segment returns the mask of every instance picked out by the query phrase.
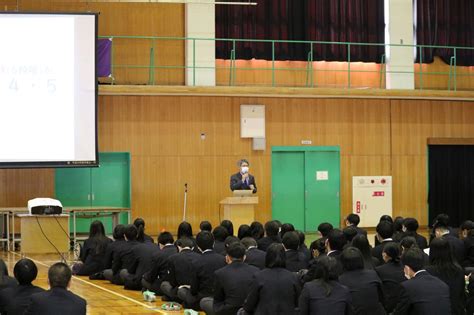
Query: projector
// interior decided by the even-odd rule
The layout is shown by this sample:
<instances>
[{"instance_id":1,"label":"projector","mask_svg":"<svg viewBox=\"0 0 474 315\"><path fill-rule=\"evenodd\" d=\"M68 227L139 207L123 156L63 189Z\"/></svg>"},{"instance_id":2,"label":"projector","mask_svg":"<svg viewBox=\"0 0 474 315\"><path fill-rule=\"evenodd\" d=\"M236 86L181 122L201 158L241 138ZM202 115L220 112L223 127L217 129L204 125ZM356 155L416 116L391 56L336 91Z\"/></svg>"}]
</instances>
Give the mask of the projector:
<instances>
[{"instance_id":1,"label":"projector","mask_svg":"<svg viewBox=\"0 0 474 315\"><path fill-rule=\"evenodd\" d=\"M28 209L30 214L39 215L46 215L61 214L62 212L62 205L60 201L58 200L53 199L49 198L34 198L36 199L29 200L28 203Z\"/></svg>"}]
</instances>

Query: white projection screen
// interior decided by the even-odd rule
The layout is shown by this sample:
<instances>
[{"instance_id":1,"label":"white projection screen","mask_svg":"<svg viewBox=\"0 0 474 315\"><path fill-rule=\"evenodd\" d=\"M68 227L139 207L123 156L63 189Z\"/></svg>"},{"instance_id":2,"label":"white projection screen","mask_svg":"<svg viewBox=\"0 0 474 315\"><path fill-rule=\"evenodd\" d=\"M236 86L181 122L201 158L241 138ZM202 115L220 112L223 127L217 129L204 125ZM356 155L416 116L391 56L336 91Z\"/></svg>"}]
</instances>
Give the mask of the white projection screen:
<instances>
[{"instance_id":1,"label":"white projection screen","mask_svg":"<svg viewBox=\"0 0 474 315\"><path fill-rule=\"evenodd\" d=\"M97 81L96 64L97 14L0 13L0 168L98 166L97 121Z\"/></svg>"}]
</instances>

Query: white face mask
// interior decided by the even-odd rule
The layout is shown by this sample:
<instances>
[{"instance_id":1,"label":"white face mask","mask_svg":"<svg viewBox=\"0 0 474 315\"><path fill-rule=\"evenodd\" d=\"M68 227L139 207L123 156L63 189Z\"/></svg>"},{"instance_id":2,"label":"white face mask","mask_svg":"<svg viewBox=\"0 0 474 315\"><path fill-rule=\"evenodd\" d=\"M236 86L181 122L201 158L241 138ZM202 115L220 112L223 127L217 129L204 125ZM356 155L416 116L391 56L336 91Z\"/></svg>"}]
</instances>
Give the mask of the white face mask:
<instances>
[{"instance_id":1,"label":"white face mask","mask_svg":"<svg viewBox=\"0 0 474 315\"><path fill-rule=\"evenodd\" d=\"M249 167L244 166L242 167L241 168L241 172L244 174L248 173L249 169Z\"/></svg>"}]
</instances>

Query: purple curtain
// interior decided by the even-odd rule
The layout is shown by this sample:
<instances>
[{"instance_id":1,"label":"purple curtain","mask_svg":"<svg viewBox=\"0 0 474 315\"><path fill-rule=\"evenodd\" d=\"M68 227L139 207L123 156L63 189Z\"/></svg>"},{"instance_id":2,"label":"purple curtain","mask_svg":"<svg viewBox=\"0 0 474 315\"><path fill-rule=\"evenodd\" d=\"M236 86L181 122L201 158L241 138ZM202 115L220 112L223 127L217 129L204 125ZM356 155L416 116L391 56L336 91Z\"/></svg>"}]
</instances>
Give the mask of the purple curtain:
<instances>
[{"instance_id":1,"label":"purple curtain","mask_svg":"<svg viewBox=\"0 0 474 315\"><path fill-rule=\"evenodd\" d=\"M112 41L109 39L98 39L97 46L97 73L98 77L107 77L112 74L111 73L111 55Z\"/></svg>"},{"instance_id":2,"label":"purple curtain","mask_svg":"<svg viewBox=\"0 0 474 315\"><path fill-rule=\"evenodd\" d=\"M261 39L311 41L342 41L380 43L384 43L384 1L373 0L257 0L258 6L216 6L216 38ZM259 43L236 43L236 59L272 59L272 43ZM275 43L275 60L307 60L310 49L310 44L288 43ZM347 61L347 46L341 45L313 45L313 60ZM377 47L359 46L351 46L351 61L364 61L379 62L384 50L383 46ZM232 48L232 42L217 42L216 53L217 58L228 59Z\"/></svg>"},{"instance_id":3,"label":"purple curtain","mask_svg":"<svg viewBox=\"0 0 474 315\"><path fill-rule=\"evenodd\" d=\"M416 32L417 44L422 45L474 47L474 0L417 0ZM439 56L445 63L449 64L451 58L454 54L454 49L426 48L422 48L422 63L432 63L435 56ZM466 66L474 66L474 50L456 50L457 65ZM417 62L419 62L419 51L417 51Z\"/></svg>"}]
</instances>

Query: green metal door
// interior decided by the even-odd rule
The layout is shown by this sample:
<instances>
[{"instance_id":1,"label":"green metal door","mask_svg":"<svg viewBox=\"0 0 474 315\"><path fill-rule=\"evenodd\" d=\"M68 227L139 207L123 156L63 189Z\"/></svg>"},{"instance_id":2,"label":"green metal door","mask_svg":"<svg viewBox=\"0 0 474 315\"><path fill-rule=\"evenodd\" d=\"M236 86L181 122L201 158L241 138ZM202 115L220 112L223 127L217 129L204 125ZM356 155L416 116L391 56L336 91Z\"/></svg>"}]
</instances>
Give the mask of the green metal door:
<instances>
[{"instance_id":1,"label":"green metal door","mask_svg":"<svg viewBox=\"0 0 474 315\"><path fill-rule=\"evenodd\" d=\"M272 217L283 222L290 222L294 225L296 229L304 229L304 207L305 209L304 200L304 152L274 152L272 155Z\"/></svg>"},{"instance_id":2,"label":"green metal door","mask_svg":"<svg viewBox=\"0 0 474 315\"><path fill-rule=\"evenodd\" d=\"M272 147L272 217L284 223L292 223L296 229L307 231L316 231L318 224L325 222L329 222L335 226L339 226L340 218L340 200L339 196L340 184L340 162L339 147Z\"/></svg>"},{"instance_id":3,"label":"green metal door","mask_svg":"<svg viewBox=\"0 0 474 315\"><path fill-rule=\"evenodd\" d=\"M92 202L91 181L91 168L62 168L60 169L56 169L55 176L55 193L56 197L65 207L70 206L90 206Z\"/></svg>"},{"instance_id":4,"label":"green metal door","mask_svg":"<svg viewBox=\"0 0 474 315\"><path fill-rule=\"evenodd\" d=\"M335 226L339 226L340 222L340 200L339 196L340 182L340 164L338 151L307 151L305 154L305 231L315 231L318 225L323 222L328 222Z\"/></svg>"}]
</instances>

